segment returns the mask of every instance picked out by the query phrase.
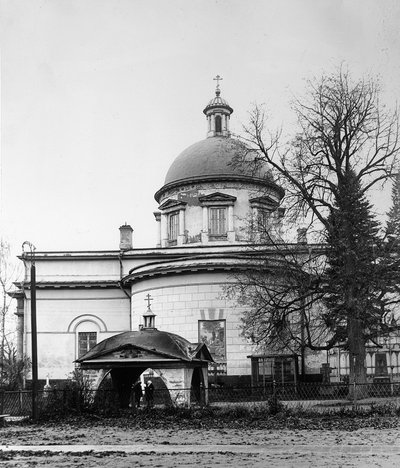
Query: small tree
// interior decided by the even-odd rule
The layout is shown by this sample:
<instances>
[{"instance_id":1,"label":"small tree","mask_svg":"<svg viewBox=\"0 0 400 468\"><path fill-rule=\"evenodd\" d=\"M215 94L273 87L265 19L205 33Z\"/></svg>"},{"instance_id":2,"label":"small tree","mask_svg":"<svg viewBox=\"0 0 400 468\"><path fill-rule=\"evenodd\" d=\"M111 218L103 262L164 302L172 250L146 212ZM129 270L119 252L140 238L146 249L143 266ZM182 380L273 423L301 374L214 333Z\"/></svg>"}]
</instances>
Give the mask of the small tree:
<instances>
[{"instance_id":1,"label":"small tree","mask_svg":"<svg viewBox=\"0 0 400 468\"><path fill-rule=\"evenodd\" d=\"M0 321L0 385L2 385L4 372L4 366L6 347L8 344L7 340L6 321L11 301L11 299L7 293L9 289L11 276L10 272L9 255L10 247L2 238L0 241L0 294L1 298Z\"/></svg>"},{"instance_id":2,"label":"small tree","mask_svg":"<svg viewBox=\"0 0 400 468\"><path fill-rule=\"evenodd\" d=\"M288 247L274 243L276 254L285 260L274 274L267 266L264 271L264 286L260 290L258 306L258 324L253 320L254 309L247 312L244 318L244 333L253 333L256 325L258 337L267 331L271 336L296 337L292 331L305 326L304 346L314 349L328 349L336 345L344 346L350 353L350 373L353 381L365 382L365 344L369 338L388 328L386 318L393 300L390 290L380 279L384 278L392 284L397 280L396 265L383 247L371 209L365 198L370 189L390 177L399 151L399 130L397 112L387 113L379 103L379 88L373 80L352 81L347 72L341 71L309 83L307 99L295 101L294 106L300 130L285 150L278 146L278 135L268 135L265 126L265 114L262 108L256 107L251 114L250 124L245 130L244 140L258 156L259 163L267 163L273 171L276 179L286 190L285 201L290 220L307 219L315 239L325 242L326 261L320 259L321 249L303 264L304 254L293 261L287 258ZM242 285L254 275L261 274L251 269L239 278L239 296L243 291ZM239 157L241 165L249 160L250 150ZM329 333L328 337L318 332L322 324ZM307 310L311 310L308 325L307 329ZM265 280L265 271L270 271L268 281ZM305 268L312 264L313 271Z\"/></svg>"},{"instance_id":3,"label":"small tree","mask_svg":"<svg viewBox=\"0 0 400 468\"><path fill-rule=\"evenodd\" d=\"M10 261L10 245L2 239L0 241L0 296L1 300L0 313L0 388L14 381L14 370L10 363L16 363L16 355L10 339L12 336L13 330L11 326L10 308L13 298L11 291L13 283L12 282L16 279L17 269ZM26 363L23 359L16 367L23 369Z\"/></svg>"},{"instance_id":4,"label":"small tree","mask_svg":"<svg viewBox=\"0 0 400 468\"><path fill-rule=\"evenodd\" d=\"M20 389L23 387L23 383L24 378L28 372L30 367L30 360L26 357L22 358L18 358L16 349L12 346L5 346L4 350L3 363L3 372L2 389L11 391Z\"/></svg>"}]
</instances>

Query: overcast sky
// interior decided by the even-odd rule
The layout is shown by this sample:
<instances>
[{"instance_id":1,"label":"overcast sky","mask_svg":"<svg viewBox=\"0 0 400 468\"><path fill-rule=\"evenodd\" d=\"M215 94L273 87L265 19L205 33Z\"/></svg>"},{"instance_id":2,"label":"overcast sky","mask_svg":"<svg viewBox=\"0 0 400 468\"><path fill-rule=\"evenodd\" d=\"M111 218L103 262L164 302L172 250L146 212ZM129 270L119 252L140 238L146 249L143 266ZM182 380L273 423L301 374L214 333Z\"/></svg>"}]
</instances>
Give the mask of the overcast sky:
<instances>
[{"instance_id":1,"label":"overcast sky","mask_svg":"<svg viewBox=\"0 0 400 468\"><path fill-rule=\"evenodd\" d=\"M206 137L206 123L202 110L215 93L214 76L220 73L222 94L234 109L230 128L239 133L252 103L266 103L271 111L273 125L285 125L289 119L289 103L292 96L303 94L306 79L331 71L344 62L354 76L379 75L386 103L394 103L400 96L400 2L396 0L167 0L1 0L1 234L18 253L23 241L29 240L40 250L118 250L120 225L127 222L134 228L135 247L154 247L156 242L156 225L152 212L158 208L153 195L163 184L166 172L175 157L188 146ZM389 199L376 192L377 206L384 212Z\"/></svg>"}]
</instances>

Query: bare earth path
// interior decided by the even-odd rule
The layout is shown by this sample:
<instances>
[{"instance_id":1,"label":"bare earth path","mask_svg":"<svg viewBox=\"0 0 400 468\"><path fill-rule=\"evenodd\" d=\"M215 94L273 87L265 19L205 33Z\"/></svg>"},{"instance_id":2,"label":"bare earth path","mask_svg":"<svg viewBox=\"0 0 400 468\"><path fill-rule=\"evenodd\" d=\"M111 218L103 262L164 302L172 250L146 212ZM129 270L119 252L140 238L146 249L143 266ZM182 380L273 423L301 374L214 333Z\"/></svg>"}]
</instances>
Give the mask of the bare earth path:
<instances>
[{"instance_id":1,"label":"bare earth path","mask_svg":"<svg viewBox=\"0 0 400 468\"><path fill-rule=\"evenodd\" d=\"M366 428L352 431L336 429L325 430L251 429L247 427L237 427L233 429L139 429L128 427L115 427L99 424L83 428L62 424L50 426L25 425L0 428L0 467L22 467L45 466L53 468L64 467L110 467L114 468L137 467L223 467L227 466L250 467L400 467L400 429Z\"/></svg>"}]
</instances>

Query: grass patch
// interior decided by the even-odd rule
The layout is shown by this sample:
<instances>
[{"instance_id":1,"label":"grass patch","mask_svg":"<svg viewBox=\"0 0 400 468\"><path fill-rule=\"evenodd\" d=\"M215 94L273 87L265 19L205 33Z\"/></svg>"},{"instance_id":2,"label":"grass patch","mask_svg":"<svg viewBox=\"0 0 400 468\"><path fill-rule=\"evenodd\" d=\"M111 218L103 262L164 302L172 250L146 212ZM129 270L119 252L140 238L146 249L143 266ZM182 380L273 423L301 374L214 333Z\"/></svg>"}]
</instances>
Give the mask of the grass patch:
<instances>
[{"instance_id":1,"label":"grass patch","mask_svg":"<svg viewBox=\"0 0 400 468\"><path fill-rule=\"evenodd\" d=\"M93 427L121 427L129 429L188 429L227 429L243 428L277 430L282 429L319 430L346 430L351 431L366 427L377 428L400 428L400 411L393 404L372 404L367 407L357 407L345 406L329 409L322 412L315 409L305 409L301 406L288 408L278 402L265 401L258 404L228 404L214 405L202 408L196 407L157 407L150 410L144 409L139 411L123 410L117 410L112 414L97 414L87 413L63 415L58 414L40 421L38 425L62 426L78 428Z\"/></svg>"}]
</instances>

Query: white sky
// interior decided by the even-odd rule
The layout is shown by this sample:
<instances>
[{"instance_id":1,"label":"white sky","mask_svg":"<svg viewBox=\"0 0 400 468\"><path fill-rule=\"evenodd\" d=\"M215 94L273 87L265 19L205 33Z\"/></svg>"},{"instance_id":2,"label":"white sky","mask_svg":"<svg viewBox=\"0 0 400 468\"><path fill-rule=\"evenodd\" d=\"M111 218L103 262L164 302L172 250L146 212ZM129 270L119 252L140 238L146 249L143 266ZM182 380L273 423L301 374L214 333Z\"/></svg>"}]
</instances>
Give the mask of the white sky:
<instances>
[{"instance_id":1,"label":"white sky","mask_svg":"<svg viewBox=\"0 0 400 468\"><path fill-rule=\"evenodd\" d=\"M152 212L158 208L153 195L162 186L166 172L172 161L183 149L206 136L206 124L202 110L215 93L215 74L223 75L222 94L234 109L230 128L238 133L252 103L267 103L276 124L287 123L291 95L303 93L306 79L334 69L344 61L355 77L367 74L380 75L386 102L393 103L400 98L400 2L395 0L118 0L1 0L1 236L9 241L17 254L23 241L30 240L40 250L87 250L118 249L120 224L127 222L134 227L134 247L154 247L156 242L156 225ZM389 199L376 192L376 200L384 212Z\"/></svg>"}]
</instances>

